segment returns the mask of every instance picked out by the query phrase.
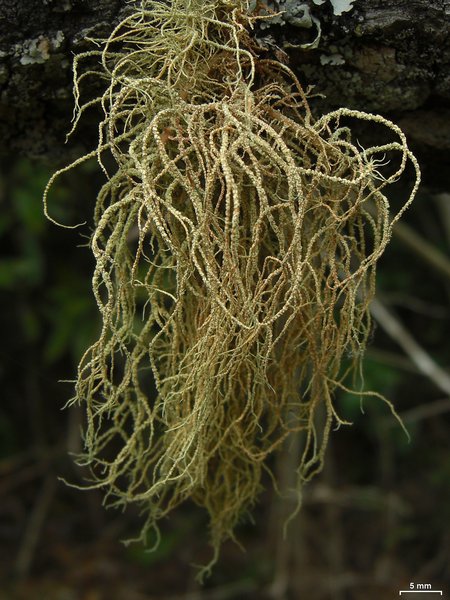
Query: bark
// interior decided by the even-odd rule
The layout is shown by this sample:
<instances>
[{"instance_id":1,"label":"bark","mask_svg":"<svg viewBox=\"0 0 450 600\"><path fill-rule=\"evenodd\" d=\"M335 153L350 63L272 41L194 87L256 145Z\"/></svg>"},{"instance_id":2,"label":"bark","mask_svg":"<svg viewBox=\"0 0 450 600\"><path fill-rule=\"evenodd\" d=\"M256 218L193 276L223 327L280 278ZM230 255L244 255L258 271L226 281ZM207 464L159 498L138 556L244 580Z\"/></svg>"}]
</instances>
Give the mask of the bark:
<instances>
[{"instance_id":1,"label":"bark","mask_svg":"<svg viewBox=\"0 0 450 600\"><path fill-rule=\"evenodd\" d=\"M445 160L450 146L450 0L356 0L350 11L335 15L330 0L318 5L319 0L284 0L280 3L269 0L269 8L285 10L284 14L255 28L255 35L270 53L289 62L305 85L315 85L314 91L326 97L313 99L313 109L318 112L339 106L379 112L393 118L404 128L426 159L427 151L433 152L433 161ZM128 5L122 0L0 0L0 132L3 150L31 155L58 156L69 153L63 146L72 111L72 86L71 65L73 54L90 48L86 37L107 35ZM95 143L95 131L87 123L78 136L78 144L90 149ZM321 32L317 47L301 48L316 40L319 25Z\"/></svg>"},{"instance_id":2,"label":"bark","mask_svg":"<svg viewBox=\"0 0 450 600\"><path fill-rule=\"evenodd\" d=\"M125 5L124 0L0 0L0 133L3 151L35 156L57 157L69 151L63 147L66 132L70 129L73 103L72 94L72 76L71 67L73 55L93 48L85 38L107 35L118 19ZM93 146L95 132L87 125L78 136L78 143L86 148Z\"/></svg>"}]
</instances>

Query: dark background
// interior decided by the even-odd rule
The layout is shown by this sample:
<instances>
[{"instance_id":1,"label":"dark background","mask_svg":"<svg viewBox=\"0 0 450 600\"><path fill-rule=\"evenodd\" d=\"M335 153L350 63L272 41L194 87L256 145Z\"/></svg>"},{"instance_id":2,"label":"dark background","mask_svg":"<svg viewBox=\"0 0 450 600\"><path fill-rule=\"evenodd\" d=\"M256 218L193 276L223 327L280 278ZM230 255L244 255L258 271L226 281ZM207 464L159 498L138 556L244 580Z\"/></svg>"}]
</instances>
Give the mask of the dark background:
<instances>
[{"instance_id":1,"label":"dark background","mask_svg":"<svg viewBox=\"0 0 450 600\"><path fill-rule=\"evenodd\" d=\"M102 180L92 162L64 177L51 193L51 213L68 224L88 220L88 224L76 230L60 229L44 218L41 202L42 189L56 165L19 158L4 159L1 181L1 245L0 276L2 328L0 383L3 399L0 410L0 599L122 600L170 598L393 598L411 582L433 585L437 589L450 590L450 478L449 425L450 401L431 379L423 375L396 342L377 326L365 360L366 387L387 395L405 421L411 437L409 442L385 404L373 398L364 401L364 415L356 399L341 393L336 399L339 413L354 423L332 434L324 472L305 488L303 511L289 526L287 540L282 539L282 525L292 508L292 499L280 500L268 484L254 511L254 523L244 522L236 533L245 550L226 542L218 565L202 589L195 581L196 570L191 564L204 564L210 556L205 515L188 502L162 524L163 536L160 547L153 554L137 543L127 547L120 542L136 535L142 522L135 508L123 513L103 509L101 491L82 491L67 486L60 478L82 486L86 475L69 454L81 450L82 407L63 408L73 394L73 380L82 351L94 340L99 326L97 310L89 287L93 264L87 242L96 192ZM449 311L450 280L396 235L378 268L378 292L381 300L434 360L445 368L450 364ZM403 221L445 258L450 230L449 197L425 185ZM279 477L289 480L293 470L292 455L287 448L272 464ZM395 193L405 194L409 181Z\"/></svg>"},{"instance_id":2,"label":"dark background","mask_svg":"<svg viewBox=\"0 0 450 600\"><path fill-rule=\"evenodd\" d=\"M302 509L283 538L283 525L293 508L293 497L279 499L267 481L252 518L240 524L236 535L244 550L230 541L224 545L219 562L203 586L196 583L197 566L210 559L205 514L188 502L162 523L162 544L151 554L142 545L121 543L138 533L142 520L135 507L124 513L103 508L101 490L81 491L62 482L83 486L87 473L75 465L73 455L82 449L83 407L63 408L72 397L76 366L84 349L95 339L100 324L90 285L93 263L88 245L97 190L103 182L95 163L88 163L60 179L50 194L51 215L64 223L88 222L77 230L60 229L45 219L41 199L46 182L53 171L95 144L96 131L88 122L68 145L63 144L71 113L71 54L88 48L83 32L108 33L124 2L73 0L69 2L0 2L0 132L2 137L0 187L0 392L0 600L217 600L221 599L278 600L391 600L411 584L430 585L450 596L450 398L432 377L423 374L411 358L411 343L404 348L377 324L365 361L365 386L386 395L402 417L411 437L409 441L384 403L368 398L360 409L359 400L343 393L336 398L338 414L354 423L332 433L323 473L304 489ZM328 98L313 101L316 112L341 105L380 112L402 125L422 167L424 182L412 207L407 211L378 267L378 298L426 353L449 374L450 222L450 48L446 1L420 0L389 3L357 0L353 11L336 20L327 5L323 5L321 47L308 53L288 49L291 63L305 84L314 83ZM273 459L272 468L288 485L296 466L290 447ZM50 44L48 61L23 64L32 40ZM270 33L305 43L314 37L312 31L293 31L287 22ZM389 199L398 207L412 184L409 171ZM345 65L322 65L323 56L344 55ZM53 43L58 30L65 34L60 47ZM420 594L422 600L438 595Z\"/></svg>"}]
</instances>

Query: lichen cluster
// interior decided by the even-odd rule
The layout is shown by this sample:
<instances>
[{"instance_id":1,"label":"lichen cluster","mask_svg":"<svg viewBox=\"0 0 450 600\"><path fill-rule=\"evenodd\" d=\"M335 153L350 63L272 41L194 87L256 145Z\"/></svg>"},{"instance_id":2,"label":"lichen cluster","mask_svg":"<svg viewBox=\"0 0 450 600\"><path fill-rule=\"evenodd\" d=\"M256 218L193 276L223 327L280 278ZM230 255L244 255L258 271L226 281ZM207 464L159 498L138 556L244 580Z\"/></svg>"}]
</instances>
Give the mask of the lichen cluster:
<instances>
[{"instance_id":1,"label":"lichen cluster","mask_svg":"<svg viewBox=\"0 0 450 600\"><path fill-rule=\"evenodd\" d=\"M392 224L384 188L400 176L409 158L419 173L401 130L381 117L341 108L314 121L303 89L289 67L269 59L252 43L251 30L258 15L249 13L245 0L172 0L168 2L142 0L141 6L133 11L97 49L75 60L76 122L87 107L97 103L103 110L98 149L75 163L96 154L102 167L108 154L114 158L115 170L98 194L91 245L96 261L93 288L103 322L100 338L87 350L79 366L75 399L86 407L85 453L81 461L91 466L95 485L104 488L110 504L140 503L147 516L144 533L188 497L209 512L211 541L216 552L257 498L268 457L294 432L302 436L302 454L298 467L299 486L321 468L330 429L342 423L333 406L334 393L359 367L372 326L368 308L374 292L376 264L391 236ZM374 122L391 129L393 142L364 149L353 140L348 124L356 118ZM88 76L106 81L103 96L82 105L79 91ZM387 153L397 166L384 174L383 158ZM81 65L95 58L100 66L83 70ZM417 187L397 213L395 221L411 201ZM153 379L158 393L150 392Z\"/></svg>"}]
</instances>

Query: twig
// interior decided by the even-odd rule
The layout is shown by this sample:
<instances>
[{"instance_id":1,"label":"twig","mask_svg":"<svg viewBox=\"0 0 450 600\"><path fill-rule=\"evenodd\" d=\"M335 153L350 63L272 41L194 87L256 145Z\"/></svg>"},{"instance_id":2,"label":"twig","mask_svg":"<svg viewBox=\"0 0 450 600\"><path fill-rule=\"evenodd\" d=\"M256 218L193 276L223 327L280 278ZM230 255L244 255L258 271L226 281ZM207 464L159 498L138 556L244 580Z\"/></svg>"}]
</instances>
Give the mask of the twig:
<instances>
[{"instance_id":1,"label":"twig","mask_svg":"<svg viewBox=\"0 0 450 600\"><path fill-rule=\"evenodd\" d=\"M339 488L330 486L325 483L318 483L310 486L304 493L304 506L333 505L343 509L357 510L371 512L380 512L386 510L387 506L396 511L399 516L406 516L410 514L410 508L399 495L393 492L387 492L375 486L347 486Z\"/></svg>"},{"instance_id":2,"label":"twig","mask_svg":"<svg viewBox=\"0 0 450 600\"><path fill-rule=\"evenodd\" d=\"M403 325L388 309L379 299L373 299L370 309L372 314L381 327L397 342L411 359L420 371L425 375L442 391L446 394L450 395L450 377L417 342Z\"/></svg>"},{"instance_id":3,"label":"twig","mask_svg":"<svg viewBox=\"0 0 450 600\"><path fill-rule=\"evenodd\" d=\"M275 600L283 600L292 586L291 565L293 558L297 558L293 543L299 535L299 517L296 513L298 508L299 499L297 489L297 469L301 452L301 437L297 432L287 439L277 459L277 480L280 484L281 498L277 497L274 501L270 536L274 538L272 543L274 549L273 562L274 566L273 579L267 592L269 597Z\"/></svg>"},{"instance_id":4,"label":"twig","mask_svg":"<svg viewBox=\"0 0 450 600\"><path fill-rule=\"evenodd\" d=\"M415 364L407 357L403 355L392 352L382 350L378 348L371 348L366 349L365 359L380 363L396 369L400 369L414 374L420 373Z\"/></svg>"},{"instance_id":5,"label":"twig","mask_svg":"<svg viewBox=\"0 0 450 600\"><path fill-rule=\"evenodd\" d=\"M327 538L324 542L324 552L328 560L329 570L333 578L337 580L345 569L345 557L346 549L342 524L342 515L341 508L337 502L330 502L325 505L325 516L327 527ZM324 466L323 477L323 481L332 489L335 484L335 475L338 470L334 459L333 444L333 440L330 440L328 456ZM330 590L330 600L344 600L345 590L337 586Z\"/></svg>"},{"instance_id":6,"label":"twig","mask_svg":"<svg viewBox=\"0 0 450 600\"><path fill-rule=\"evenodd\" d=\"M444 254L420 235L411 227L403 222L397 221L393 228L393 236L414 251L414 253L428 264L450 279L450 261ZM376 214L375 206L369 202L368 209L371 214Z\"/></svg>"},{"instance_id":7,"label":"twig","mask_svg":"<svg viewBox=\"0 0 450 600\"><path fill-rule=\"evenodd\" d=\"M28 521L24 536L18 553L14 569L14 574L19 578L25 578L29 571L44 522L50 507L53 496L56 489L56 476L52 473L48 473L45 479Z\"/></svg>"},{"instance_id":8,"label":"twig","mask_svg":"<svg viewBox=\"0 0 450 600\"><path fill-rule=\"evenodd\" d=\"M245 598L247 593L254 592L257 586L256 582L249 580L243 580L231 584L200 592L189 593L182 595L169 596L168 600L232 600L239 597Z\"/></svg>"},{"instance_id":9,"label":"twig","mask_svg":"<svg viewBox=\"0 0 450 600\"><path fill-rule=\"evenodd\" d=\"M401 222L397 222L393 230L393 235L414 251L416 255L423 259L430 265L450 280L450 262L444 254L438 250L421 236L416 233L411 227Z\"/></svg>"},{"instance_id":10,"label":"twig","mask_svg":"<svg viewBox=\"0 0 450 600\"><path fill-rule=\"evenodd\" d=\"M414 297L404 293L390 293L388 294L383 294L383 298L387 301L390 306L394 305L403 307L409 310L432 318L448 320L450 317L448 306L441 306L430 303L429 301Z\"/></svg>"},{"instance_id":11,"label":"twig","mask_svg":"<svg viewBox=\"0 0 450 600\"><path fill-rule=\"evenodd\" d=\"M400 414L401 419L405 422L413 422L430 418L443 414L450 411L450 398L445 398L423 405L411 409Z\"/></svg>"}]
</instances>

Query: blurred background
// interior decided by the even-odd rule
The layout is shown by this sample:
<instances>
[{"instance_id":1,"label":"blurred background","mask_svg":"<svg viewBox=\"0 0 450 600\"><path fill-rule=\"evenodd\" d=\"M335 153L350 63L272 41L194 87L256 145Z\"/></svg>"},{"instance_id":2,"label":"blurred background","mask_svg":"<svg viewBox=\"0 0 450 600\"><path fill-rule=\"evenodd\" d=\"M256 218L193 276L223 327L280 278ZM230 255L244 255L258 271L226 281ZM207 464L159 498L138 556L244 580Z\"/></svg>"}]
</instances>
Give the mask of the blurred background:
<instances>
[{"instance_id":1,"label":"blurred background","mask_svg":"<svg viewBox=\"0 0 450 600\"><path fill-rule=\"evenodd\" d=\"M409 431L409 440L385 404L375 398L364 400L362 412L358 399L341 392L336 399L338 414L354 423L332 433L324 471L304 489L302 509L283 535L283 524L293 508L293 497L277 497L268 481L252 516L236 530L242 549L231 541L224 545L219 563L203 586L196 582L197 566L210 559L205 514L188 502L162 523L162 541L152 554L138 543L125 546L122 542L138 533L142 519L133 507L124 513L103 508L101 491L81 491L62 482L82 486L87 473L75 465L73 455L80 451L83 407L64 408L73 395L73 380L81 353L96 337L100 323L89 283L94 265L88 245L96 192L103 181L95 164L88 163L63 177L52 191L51 216L65 223L89 223L77 230L60 229L43 217L42 191L56 164L11 156L3 160L0 181L0 312L2 323L0 353L0 384L3 398L0 407L0 600L30 600L273 599L390 600L413 582L450 593L450 390L449 386L450 348L449 306L450 288L450 178L424 156L425 182L412 208L407 212L378 268L377 324L365 361L365 386L383 393L394 405ZM288 485L296 463L288 446L271 466ZM408 180L396 193L405 194Z\"/></svg>"}]
</instances>

